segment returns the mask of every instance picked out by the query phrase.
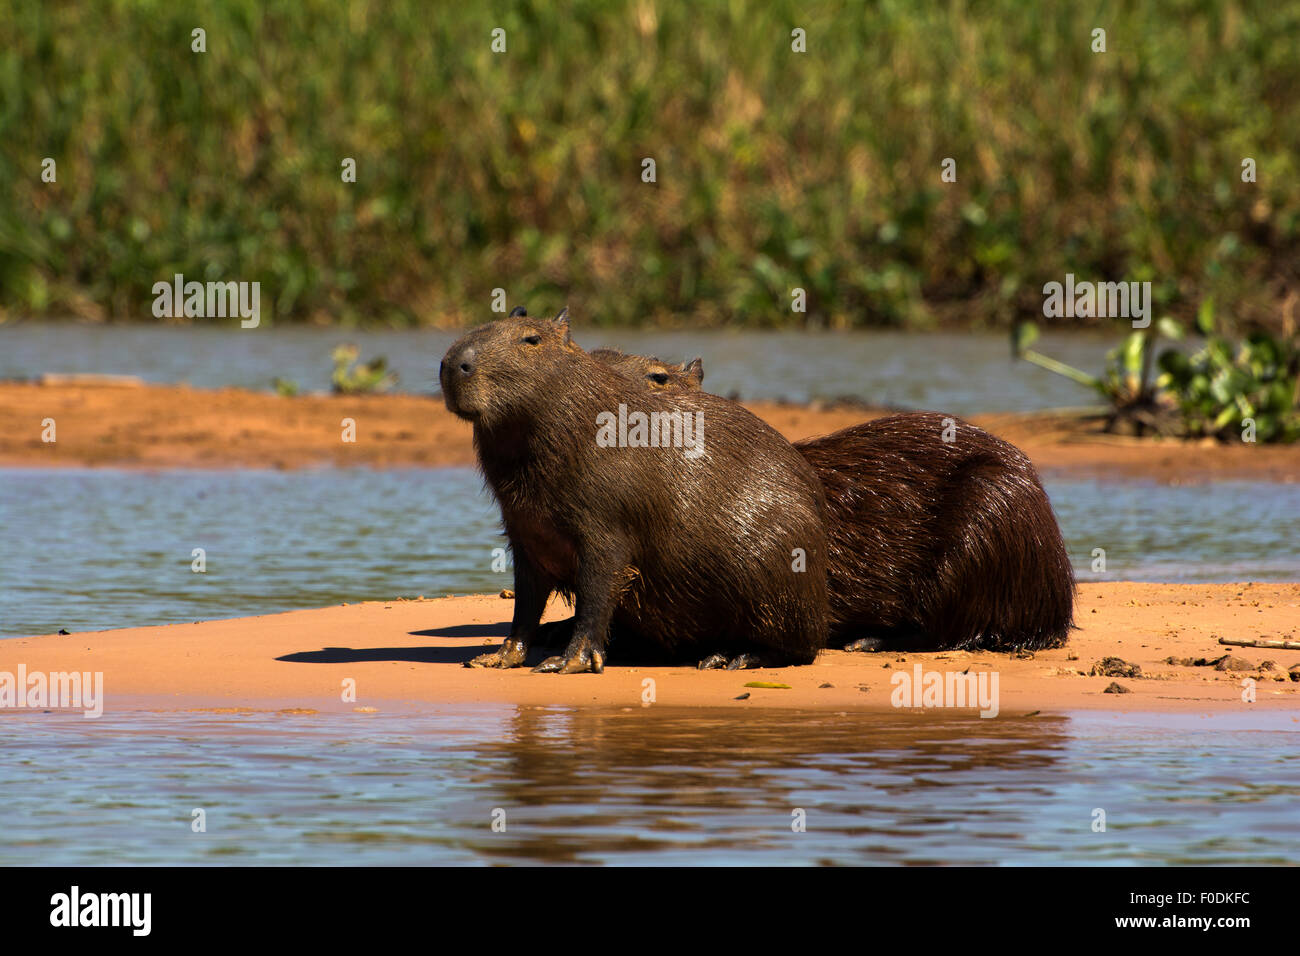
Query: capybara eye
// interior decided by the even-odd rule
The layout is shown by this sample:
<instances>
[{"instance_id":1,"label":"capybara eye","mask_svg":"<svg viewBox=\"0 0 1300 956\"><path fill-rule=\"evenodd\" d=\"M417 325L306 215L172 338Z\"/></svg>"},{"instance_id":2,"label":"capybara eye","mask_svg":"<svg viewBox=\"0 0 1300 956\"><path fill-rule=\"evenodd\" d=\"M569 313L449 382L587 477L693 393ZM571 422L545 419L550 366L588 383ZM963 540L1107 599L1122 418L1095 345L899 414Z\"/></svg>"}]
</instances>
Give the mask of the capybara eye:
<instances>
[{"instance_id":1,"label":"capybara eye","mask_svg":"<svg viewBox=\"0 0 1300 956\"><path fill-rule=\"evenodd\" d=\"M536 345L540 344L541 338L537 335L531 335L523 337L522 341L527 344L532 345Z\"/></svg>"},{"instance_id":2,"label":"capybara eye","mask_svg":"<svg viewBox=\"0 0 1300 956\"><path fill-rule=\"evenodd\" d=\"M657 384L663 385L668 383L669 378L666 373L650 373L647 377Z\"/></svg>"}]
</instances>

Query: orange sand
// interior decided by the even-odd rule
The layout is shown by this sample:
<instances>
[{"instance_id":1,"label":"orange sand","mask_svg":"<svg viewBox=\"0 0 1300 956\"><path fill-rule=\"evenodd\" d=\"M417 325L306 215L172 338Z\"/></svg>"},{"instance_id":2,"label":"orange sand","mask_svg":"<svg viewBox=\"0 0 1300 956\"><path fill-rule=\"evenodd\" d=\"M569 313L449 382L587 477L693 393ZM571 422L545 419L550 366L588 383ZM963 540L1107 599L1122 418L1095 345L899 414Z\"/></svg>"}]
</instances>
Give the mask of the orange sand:
<instances>
[{"instance_id":1,"label":"orange sand","mask_svg":"<svg viewBox=\"0 0 1300 956\"><path fill-rule=\"evenodd\" d=\"M327 465L402 466L473 465L474 457L469 426L447 412L438 398L408 395L341 397L321 395L290 398L240 389L199 390L185 386L101 386L0 383L0 466L226 467L231 466L289 468ZM1181 483L1236 478L1290 482L1300 481L1300 446L1230 445L1122 438L1100 434L1097 421L1075 414L1045 413L1030 415L981 415L971 421L1020 446L1041 470L1105 476L1148 477L1161 482ZM815 407L754 402L746 406L792 440L814 437L885 413L855 406ZM57 442L42 442L42 420L55 419ZM355 422L356 442L343 442L344 418Z\"/></svg>"},{"instance_id":2,"label":"orange sand","mask_svg":"<svg viewBox=\"0 0 1300 956\"><path fill-rule=\"evenodd\" d=\"M1288 679L1287 668L1300 662L1300 651L1220 647L1216 637L1295 639L1300 628L1300 584L1184 585L1132 583L1086 584L1080 586L1076 631L1067 647L1020 660L1003 653L856 654L826 650L812 666L733 672L611 664L602 675L543 675L520 669L503 672L463 668L463 661L497 644L507 631L513 602L492 595L337 606L243 619L0 640L0 671L99 671L104 674L105 710L239 708L332 711L417 709L443 702L503 702L533 705L641 705L646 679L654 682L655 702L661 705L810 708L847 711L890 710L891 676L898 669L997 671L1001 713L1058 712L1078 709L1220 713L1259 709L1291 711L1300 721L1300 684ZM1102 694L1115 678L1083 676L1096 662L1113 655L1141 666L1142 677L1117 679L1131 694ZM1168 656L1218 658L1228 652L1257 668L1241 673L1163 663ZM753 680L787 683L791 689L747 689L742 685ZM1255 679L1256 703L1242 701L1242 679ZM340 688L348 677L356 681L356 701L343 701ZM557 603L547 617L565 617L569 611ZM1273 670L1257 669L1266 659L1276 662Z\"/></svg>"}]
</instances>

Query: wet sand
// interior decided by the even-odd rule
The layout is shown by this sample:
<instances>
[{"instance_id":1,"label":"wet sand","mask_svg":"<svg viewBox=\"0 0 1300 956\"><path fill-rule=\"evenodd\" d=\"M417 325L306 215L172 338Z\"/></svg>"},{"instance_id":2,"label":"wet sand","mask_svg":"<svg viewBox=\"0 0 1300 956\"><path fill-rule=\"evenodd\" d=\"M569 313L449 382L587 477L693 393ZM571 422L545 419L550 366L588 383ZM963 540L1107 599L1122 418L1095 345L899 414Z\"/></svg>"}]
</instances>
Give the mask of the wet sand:
<instances>
[{"instance_id":1,"label":"wet sand","mask_svg":"<svg viewBox=\"0 0 1300 956\"><path fill-rule=\"evenodd\" d=\"M438 398L412 395L345 397L310 395L291 398L235 388L207 390L183 386L0 383L0 466L39 467L73 466L142 468L307 467L359 465L377 467L473 465L474 461L470 427L447 412ZM1041 471L1082 476L1143 478L1175 484L1231 479L1300 482L1300 447L1122 438L1101 433L1099 420L1082 413L1049 412L1026 415L976 415L970 420L1021 447ZM888 412L854 405L826 407L754 402L746 406L792 441L831 432ZM42 441L43 420L55 419L56 442ZM343 441L348 420L355 426L355 442Z\"/></svg>"},{"instance_id":2,"label":"wet sand","mask_svg":"<svg viewBox=\"0 0 1300 956\"><path fill-rule=\"evenodd\" d=\"M497 645L507 631L513 601L492 594L368 603L231 620L0 640L0 672L102 671L106 711L226 709L387 712L417 710L444 703L499 702L528 705L643 706L647 678L653 682L654 704L693 707L769 707L842 711L891 711L892 675L922 665L923 671L997 673L1001 714L1082 710L1221 714L1263 709L1300 714L1300 683L1288 678L1288 668L1300 662L1300 651L1220 646L1218 637L1300 640L1300 584L1213 584L1086 583L1080 586L1076 618L1079 627L1066 647L1018 659L1004 652L854 653L827 650L810 666L730 672L683 667L610 664L602 675L554 675L464 668L464 661ZM1087 676L1107 656L1141 667L1139 677ZM1230 671L1165 659L1222 658L1226 653L1247 663L1248 670ZM1256 702L1242 701L1245 678L1254 679ZM566 616L569 610L557 602L548 610L548 620ZM356 700L343 700L344 681L355 680ZM744 687L753 681L789 684L789 689ZM1113 682L1129 689L1130 693L1103 693Z\"/></svg>"}]
</instances>

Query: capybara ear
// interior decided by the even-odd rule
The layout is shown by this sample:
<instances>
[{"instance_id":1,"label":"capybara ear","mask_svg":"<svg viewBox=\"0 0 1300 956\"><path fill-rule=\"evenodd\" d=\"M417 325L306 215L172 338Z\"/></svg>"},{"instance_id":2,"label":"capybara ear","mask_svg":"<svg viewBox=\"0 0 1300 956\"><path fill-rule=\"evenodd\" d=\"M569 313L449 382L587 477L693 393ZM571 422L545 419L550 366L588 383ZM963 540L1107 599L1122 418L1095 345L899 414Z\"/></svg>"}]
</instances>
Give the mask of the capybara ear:
<instances>
[{"instance_id":1,"label":"capybara ear","mask_svg":"<svg viewBox=\"0 0 1300 956\"><path fill-rule=\"evenodd\" d=\"M701 357L697 357L687 363L683 364L682 371L687 382L696 386L701 386L703 378L703 365Z\"/></svg>"},{"instance_id":2,"label":"capybara ear","mask_svg":"<svg viewBox=\"0 0 1300 956\"><path fill-rule=\"evenodd\" d=\"M562 334L562 343L568 345L570 341L569 313L566 306L554 317L553 323Z\"/></svg>"},{"instance_id":3,"label":"capybara ear","mask_svg":"<svg viewBox=\"0 0 1300 956\"><path fill-rule=\"evenodd\" d=\"M522 306L516 306L509 314L509 318L523 317L527 316L526 308Z\"/></svg>"}]
</instances>

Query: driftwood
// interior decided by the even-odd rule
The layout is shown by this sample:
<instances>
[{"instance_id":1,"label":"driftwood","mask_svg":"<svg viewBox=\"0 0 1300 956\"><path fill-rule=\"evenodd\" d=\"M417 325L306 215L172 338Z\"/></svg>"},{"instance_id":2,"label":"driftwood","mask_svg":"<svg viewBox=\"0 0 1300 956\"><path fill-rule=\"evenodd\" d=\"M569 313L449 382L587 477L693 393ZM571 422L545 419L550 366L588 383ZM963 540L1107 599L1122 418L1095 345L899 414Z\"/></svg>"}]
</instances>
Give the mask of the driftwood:
<instances>
[{"instance_id":1,"label":"driftwood","mask_svg":"<svg viewBox=\"0 0 1300 956\"><path fill-rule=\"evenodd\" d=\"M1294 641L1257 639L1259 640L1242 640L1223 638L1219 638L1218 644L1224 645L1263 648L1295 650L1300 650L1300 642Z\"/></svg>"}]
</instances>

